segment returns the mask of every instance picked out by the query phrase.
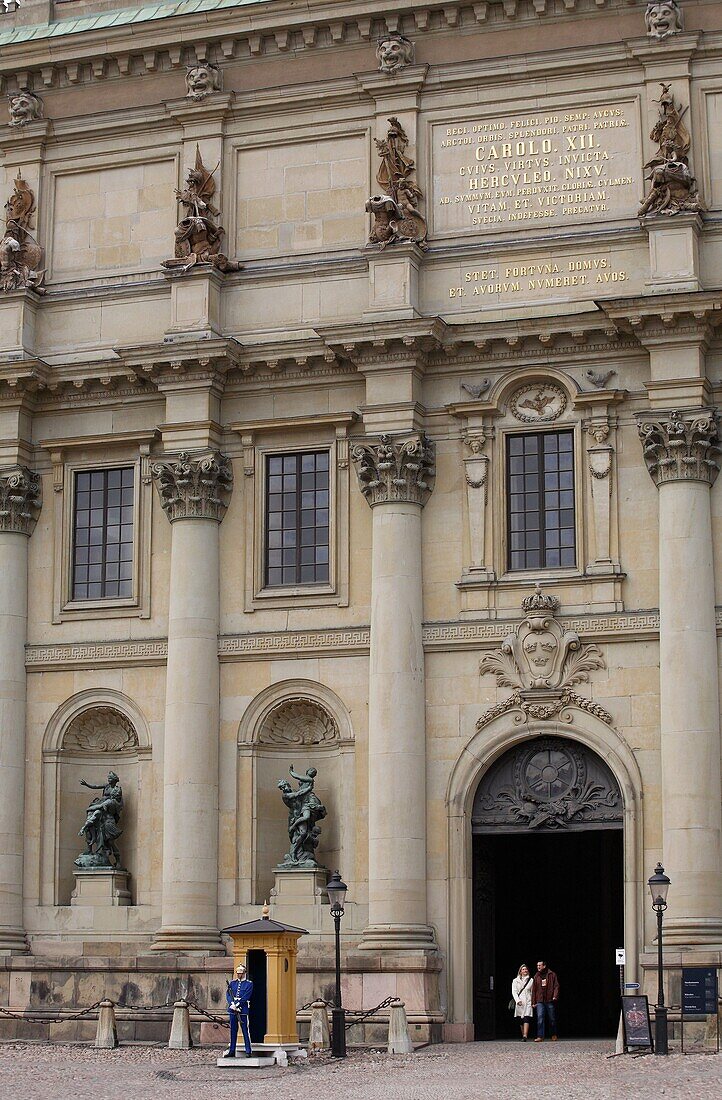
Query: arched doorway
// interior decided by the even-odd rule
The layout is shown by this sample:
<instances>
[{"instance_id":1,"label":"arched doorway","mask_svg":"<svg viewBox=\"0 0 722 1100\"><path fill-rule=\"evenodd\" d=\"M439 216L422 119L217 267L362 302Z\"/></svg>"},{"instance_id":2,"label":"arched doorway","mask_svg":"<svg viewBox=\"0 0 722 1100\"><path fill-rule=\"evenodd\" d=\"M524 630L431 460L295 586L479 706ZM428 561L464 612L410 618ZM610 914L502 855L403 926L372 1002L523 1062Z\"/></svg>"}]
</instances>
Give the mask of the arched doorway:
<instances>
[{"instance_id":1,"label":"arched doorway","mask_svg":"<svg viewBox=\"0 0 722 1100\"><path fill-rule=\"evenodd\" d=\"M560 976L560 1032L565 1038L614 1035L619 1014L618 977L613 951L624 944L623 798L618 783L606 763L586 745L558 736L539 736L520 742L497 758L482 777L475 794L471 817L472 843L473 1011L475 1039L509 1038L519 1034L508 1007L511 981L523 960L534 970L537 959L545 959Z\"/></svg>"}]
</instances>

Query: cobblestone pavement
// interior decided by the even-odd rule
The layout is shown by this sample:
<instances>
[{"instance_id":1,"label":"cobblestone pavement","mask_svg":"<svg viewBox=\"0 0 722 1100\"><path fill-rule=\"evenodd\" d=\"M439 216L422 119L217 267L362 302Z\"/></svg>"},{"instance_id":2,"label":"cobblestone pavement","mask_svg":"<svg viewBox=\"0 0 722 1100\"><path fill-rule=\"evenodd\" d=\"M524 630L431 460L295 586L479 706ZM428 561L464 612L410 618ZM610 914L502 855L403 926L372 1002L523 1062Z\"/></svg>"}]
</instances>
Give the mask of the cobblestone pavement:
<instances>
[{"instance_id":1,"label":"cobblestone pavement","mask_svg":"<svg viewBox=\"0 0 722 1100\"><path fill-rule=\"evenodd\" d=\"M607 1058L614 1046L601 1042L574 1042L540 1045L509 1042L428 1047L410 1056L391 1057L383 1053L353 1053L344 1063L334 1062L327 1056L313 1057L300 1066L262 1070L228 1070L215 1067L218 1051L208 1048L180 1052L153 1046L127 1046L114 1051L96 1051L91 1046L0 1043L0 1098L16 1100L188 1100L222 1100L249 1095L255 1100L314 1100L330 1094L353 1100L566 1100L607 1100L618 1097L648 1100L718 1100L722 1095L722 1055Z\"/></svg>"}]
</instances>

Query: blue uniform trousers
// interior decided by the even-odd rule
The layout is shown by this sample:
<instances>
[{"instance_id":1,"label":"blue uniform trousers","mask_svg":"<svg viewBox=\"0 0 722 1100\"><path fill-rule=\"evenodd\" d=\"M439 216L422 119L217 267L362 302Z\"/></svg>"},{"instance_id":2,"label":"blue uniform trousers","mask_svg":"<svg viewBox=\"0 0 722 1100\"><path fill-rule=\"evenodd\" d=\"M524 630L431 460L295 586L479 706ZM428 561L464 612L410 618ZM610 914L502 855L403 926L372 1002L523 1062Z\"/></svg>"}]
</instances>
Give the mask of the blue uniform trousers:
<instances>
[{"instance_id":1,"label":"blue uniform trousers","mask_svg":"<svg viewBox=\"0 0 722 1100\"><path fill-rule=\"evenodd\" d=\"M235 1056L237 1041L239 1019L241 1027L246 1055L251 1055L252 1051L249 1031L248 1014L240 1014L233 1011L229 1011L230 1031L230 1038L229 1049L231 1057Z\"/></svg>"}]
</instances>

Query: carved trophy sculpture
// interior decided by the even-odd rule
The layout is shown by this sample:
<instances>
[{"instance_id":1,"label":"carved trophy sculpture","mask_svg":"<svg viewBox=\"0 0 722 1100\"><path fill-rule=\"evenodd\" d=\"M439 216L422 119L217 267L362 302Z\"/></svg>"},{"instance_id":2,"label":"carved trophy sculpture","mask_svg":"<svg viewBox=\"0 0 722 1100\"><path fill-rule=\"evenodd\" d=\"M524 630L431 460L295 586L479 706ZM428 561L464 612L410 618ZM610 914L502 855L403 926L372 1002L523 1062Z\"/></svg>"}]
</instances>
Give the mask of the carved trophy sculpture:
<instances>
[{"instance_id":1,"label":"carved trophy sculpture","mask_svg":"<svg viewBox=\"0 0 722 1100\"><path fill-rule=\"evenodd\" d=\"M215 65L205 62L201 62L187 68L185 80L187 91L186 98L196 101L201 101L214 92L220 90L222 85L222 71Z\"/></svg>"},{"instance_id":2,"label":"carved trophy sculpture","mask_svg":"<svg viewBox=\"0 0 722 1100\"><path fill-rule=\"evenodd\" d=\"M26 89L22 89L17 92L8 95L9 112L10 118L9 123L11 127L21 127L31 122L41 119L43 115L43 103L40 97Z\"/></svg>"},{"instance_id":3,"label":"carved trophy sculpture","mask_svg":"<svg viewBox=\"0 0 722 1100\"><path fill-rule=\"evenodd\" d=\"M80 854L75 861L76 867L83 870L96 870L120 867L120 855L115 842L122 833L119 822L123 804L122 788L117 774L110 770L105 784L91 784L82 779L80 784L90 789L102 791L101 795L93 798L88 807L85 822L78 834L86 840L86 851Z\"/></svg>"},{"instance_id":4,"label":"carved trophy sculpture","mask_svg":"<svg viewBox=\"0 0 722 1100\"><path fill-rule=\"evenodd\" d=\"M660 41L677 34L683 30L683 14L678 0L650 0L647 5L645 16L645 22L647 29L647 35Z\"/></svg>"},{"instance_id":5,"label":"carved trophy sculpture","mask_svg":"<svg viewBox=\"0 0 722 1100\"><path fill-rule=\"evenodd\" d=\"M34 194L18 172L14 185L14 191L5 205L6 216L4 233L0 243L0 289L5 292L30 289L40 294L45 293L44 286L43 251L30 231L34 226L35 203Z\"/></svg>"},{"instance_id":6,"label":"carved trophy sculpture","mask_svg":"<svg viewBox=\"0 0 722 1100\"><path fill-rule=\"evenodd\" d=\"M398 119L393 117L388 119L390 125L385 139L374 139L381 162L376 178L382 192L370 198L366 204L366 210L375 217L368 243L382 249L388 245L400 242L413 242L425 250L428 232L426 220L418 209L419 200L424 196L413 178L416 170L414 160L407 156L408 138Z\"/></svg>"},{"instance_id":7,"label":"carved trophy sculpture","mask_svg":"<svg viewBox=\"0 0 722 1100\"><path fill-rule=\"evenodd\" d=\"M691 136L683 121L687 108L680 111L670 90L671 85L661 83L662 92L659 101L659 118L649 135L658 145L658 153L644 166L651 171L647 178L651 184L650 191L639 209L638 216L672 215L685 211L700 212L701 206L696 181L689 168L688 155L691 143Z\"/></svg>"},{"instance_id":8,"label":"carved trophy sculpture","mask_svg":"<svg viewBox=\"0 0 722 1100\"><path fill-rule=\"evenodd\" d=\"M611 723L611 716L600 706L572 691L573 684L589 681L589 671L605 667L604 659L597 645L582 643L576 633L564 630L555 617L560 601L537 585L534 594L524 599L521 606L526 615L515 632L506 638L499 649L483 657L480 663L480 674L493 673L499 685L513 688L511 697L485 713L477 722L477 729L481 729L498 716L512 710L520 712L515 720L520 723L530 719L543 721L551 719L573 706L593 714L604 722Z\"/></svg>"},{"instance_id":9,"label":"carved trophy sculpture","mask_svg":"<svg viewBox=\"0 0 722 1100\"><path fill-rule=\"evenodd\" d=\"M163 267L170 270L179 270L184 273L197 264L207 264L225 273L240 270L240 262L231 260L220 251L225 229L217 222L221 212L211 203L216 190L213 173L207 170L203 164L200 151L197 145L194 167L188 171L185 188L181 191L176 190L177 200L185 212L175 231L175 258L161 262Z\"/></svg>"},{"instance_id":10,"label":"carved trophy sculpture","mask_svg":"<svg viewBox=\"0 0 722 1100\"><path fill-rule=\"evenodd\" d=\"M326 816L327 811L313 791L317 770L311 767L302 775L295 774L292 764L289 770L291 777L300 785L295 792L288 781L284 779L279 781L278 786L284 803L288 809L288 830L290 845L289 851L278 866L282 868L292 868L315 869L320 866L315 857L315 851L318 846L321 830L318 822Z\"/></svg>"},{"instance_id":11,"label":"carved trophy sculpture","mask_svg":"<svg viewBox=\"0 0 722 1100\"><path fill-rule=\"evenodd\" d=\"M379 70L388 75L395 75L413 61L413 55L414 47L412 41L400 34L394 33L385 35L379 40L376 50L376 56L379 62Z\"/></svg>"}]
</instances>

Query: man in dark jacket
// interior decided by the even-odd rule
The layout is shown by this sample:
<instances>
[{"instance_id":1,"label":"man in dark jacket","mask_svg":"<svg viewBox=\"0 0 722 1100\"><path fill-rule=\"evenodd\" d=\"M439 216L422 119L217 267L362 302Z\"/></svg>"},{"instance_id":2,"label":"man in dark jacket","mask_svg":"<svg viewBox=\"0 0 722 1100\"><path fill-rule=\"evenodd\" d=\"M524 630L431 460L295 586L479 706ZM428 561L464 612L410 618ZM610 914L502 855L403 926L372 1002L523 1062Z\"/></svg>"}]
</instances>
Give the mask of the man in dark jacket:
<instances>
[{"instance_id":1,"label":"man in dark jacket","mask_svg":"<svg viewBox=\"0 0 722 1100\"><path fill-rule=\"evenodd\" d=\"M557 976L547 965L546 961L538 961L537 970L532 983L532 1005L535 1011L537 1026L537 1036L534 1042L542 1042L545 1037L547 1021L552 1040L557 1041L556 1010L559 992L559 984Z\"/></svg>"},{"instance_id":2,"label":"man in dark jacket","mask_svg":"<svg viewBox=\"0 0 722 1100\"><path fill-rule=\"evenodd\" d=\"M228 983L226 995L230 1026L230 1042L229 1047L224 1053L224 1057L236 1057L236 1047L239 1022L242 1030L246 1057L250 1057L252 1052L249 1030L249 1023L250 1001L253 991L253 983L246 979L246 967L241 963L236 970L236 979Z\"/></svg>"}]
</instances>

